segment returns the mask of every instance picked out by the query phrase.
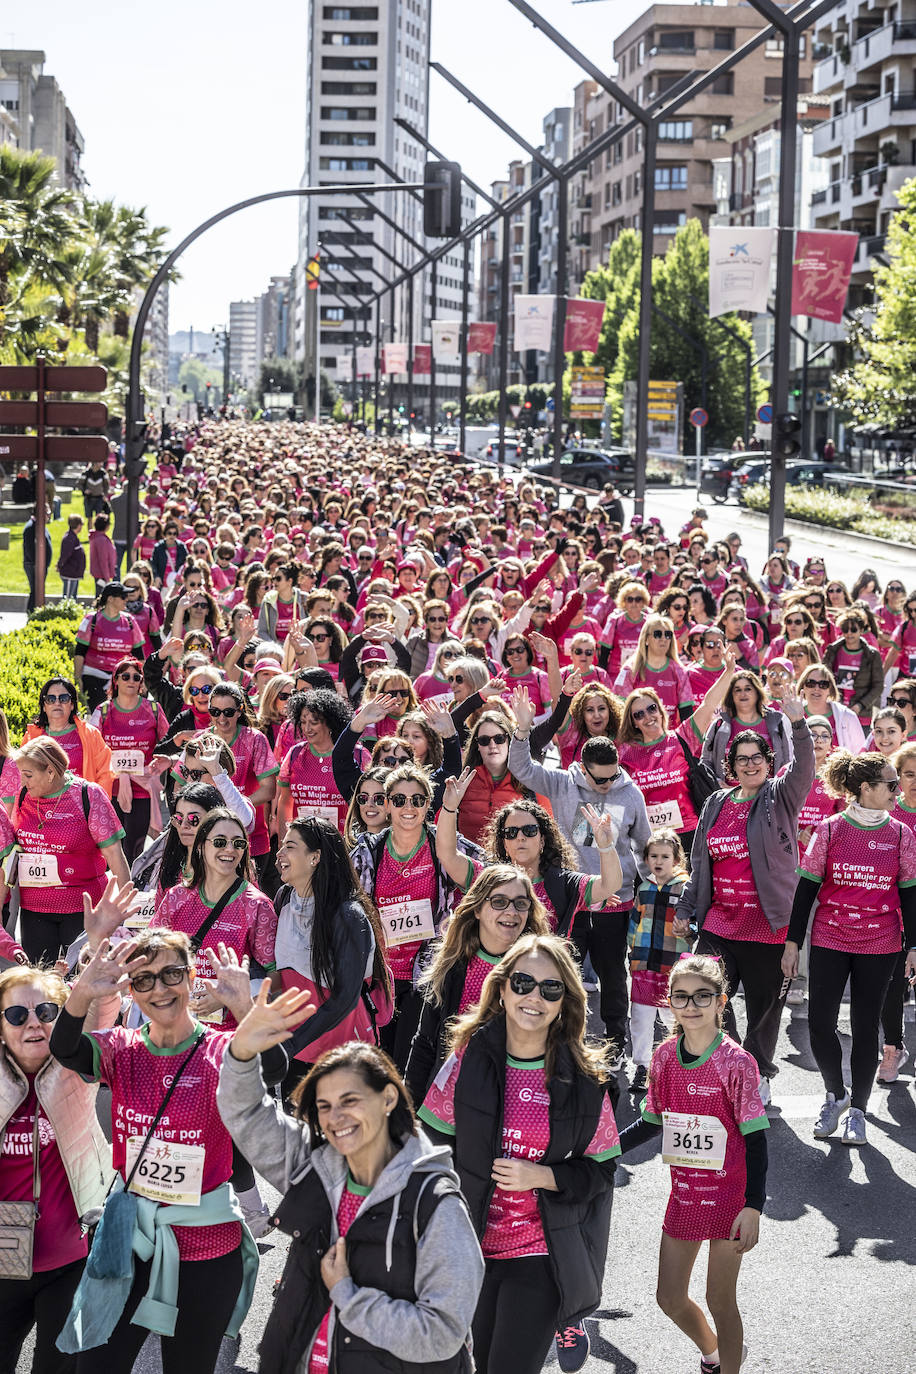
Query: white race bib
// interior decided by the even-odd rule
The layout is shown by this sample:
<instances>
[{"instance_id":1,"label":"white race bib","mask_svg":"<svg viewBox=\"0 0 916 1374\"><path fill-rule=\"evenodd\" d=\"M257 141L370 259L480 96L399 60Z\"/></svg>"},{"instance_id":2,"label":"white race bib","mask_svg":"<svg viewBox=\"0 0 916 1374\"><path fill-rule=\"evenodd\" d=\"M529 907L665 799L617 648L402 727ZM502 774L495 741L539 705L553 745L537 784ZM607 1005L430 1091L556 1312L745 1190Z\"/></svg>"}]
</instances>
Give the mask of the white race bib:
<instances>
[{"instance_id":1,"label":"white race bib","mask_svg":"<svg viewBox=\"0 0 916 1374\"><path fill-rule=\"evenodd\" d=\"M121 749L112 751L110 765L111 772L115 774L128 774L135 775L143 773L145 766L143 752L138 749Z\"/></svg>"},{"instance_id":2,"label":"white race bib","mask_svg":"<svg viewBox=\"0 0 916 1374\"><path fill-rule=\"evenodd\" d=\"M338 825L338 809L333 806L326 806L306 804L299 806L297 812L297 819L317 818L326 820L337 829Z\"/></svg>"},{"instance_id":3,"label":"white race bib","mask_svg":"<svg viewBox=\"0 0 916 1374\"><path fill-rule=\"evenodd\" d=\"M176 1205L195 1206L200 1204L205 1156L205 1147L164 1141L154 1136L144 1152L131 1183L130 1191L156 1202ZM131 1136L126 1143L125 1177L129 1175L141 1151L146 1136Z\"/></svg>"},{"instance_id":4,"label":"white race bib","mask_svg":"<svg viewBox=\"0 0 916 1374\"><path fill-rule=\"evenodd\" d=\"M142 930L148 927L155 912L155 892L142 892L138 894L142 899L141 903L124 923L125 928L133 930Z\"/></svg>"},{"instance_id":5,"label":"white race bib","mask_svg":"<svg viewBox=\"0 0 916 1374\"><path fill-rule=\"evenodd\" d=\"M652 829L668 827L679 831L684 824L679 804L676 800L672 800L654 804L647 808L649 824Z\"/></svg>"},{"instance_id":6,"label":"white race bib","mask_svg":"<svg viewBox=\"0 0 916 1374\"><path fill-rule=\"evenodd\" d=\"M665 1164L696 1169L723 1170L727 1140L727 1129L717 1117L687 1113L663 1112L663 1130L662 1157Z\"/></svg>"},{"instance_id":7,"label":"white race bib","mask_svg":"<svg viewBox=\"0 0 916 1374\"><path fill-rule=\"evenodd\" d=\"M434 938L435 932L431 902L427 899L397 902L380 906L380 913L388 947L395 947L405 943Z\"/></svg>"},{"instance_id":8,"label":"white race bib","mask_svg":"<svg viewBox=\"0 0 916 1374\"><path fill-rule=\"evenodd\" d=\"M52 887L60 885L58 869L58 855L41 853L43 854L21 854L18 872L20 888Z\"/></svg>"}]
</instances>

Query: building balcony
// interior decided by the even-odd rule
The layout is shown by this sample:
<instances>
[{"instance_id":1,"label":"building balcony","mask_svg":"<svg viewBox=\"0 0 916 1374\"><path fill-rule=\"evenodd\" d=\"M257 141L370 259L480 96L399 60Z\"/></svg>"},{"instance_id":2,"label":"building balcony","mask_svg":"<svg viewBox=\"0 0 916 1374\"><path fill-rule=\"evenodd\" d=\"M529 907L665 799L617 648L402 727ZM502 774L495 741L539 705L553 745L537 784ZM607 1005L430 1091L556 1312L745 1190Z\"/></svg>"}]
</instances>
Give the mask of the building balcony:
<instances>
[{"instance_id":1,"label":"building balcony","mask_svg":"<svg viewBox=\"0 0 916 1374\"><path fill-rule=\"evenodd\" d=\"M846 84L854 83L857 74L880 66L892 58L896 59L903 58L916 54L916 22L912 21L888 23L869 32L852 45L850 62L846 65Z\"/></svg>"},{"instance_id":2,"label":"building balcony","mask_svg":"<svg viewBox=\"0 0 916 1374\"><path fill-rule=\"evenodd\" d=\"M821 94L834 88L839 87L842 82L846 66L835 53L831 53L815 63L812 73L812 89L814 94Z\"/></svg>"}]
</instances>

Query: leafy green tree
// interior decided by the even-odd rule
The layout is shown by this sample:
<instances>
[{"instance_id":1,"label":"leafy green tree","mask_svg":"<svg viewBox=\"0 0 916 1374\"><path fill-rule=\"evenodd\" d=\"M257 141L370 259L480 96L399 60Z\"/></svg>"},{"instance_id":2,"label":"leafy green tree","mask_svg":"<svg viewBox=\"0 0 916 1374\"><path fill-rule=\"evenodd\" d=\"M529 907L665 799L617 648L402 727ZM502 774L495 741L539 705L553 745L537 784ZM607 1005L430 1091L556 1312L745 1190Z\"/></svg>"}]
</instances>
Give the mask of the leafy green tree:
<instances>
[{"instance_id":1,"label":"leafy green tree","mask_svg":"<svg viewBox=\"0 0 916 1374\"><path fill-rule=\"evenodd\" d=\"M264 360L261 364L255 390L259 403L263 406L265 394L272 392L293 393L296 404L301 404L304 387L304 364L287 358L273 357Z\"/></svg>"},{"instance_id":2,"label":"leafy green tree","mask_svg":"<svg viewBox=\"0 0 916 1374\"><path fill-rule=\"evenodd\" d=\"M219 370L192 356L183 360L180 366L178 377L179 385L187 388L194 400L204 402L207 398L206 385L210 383L212 389L222 390L222 375Z\"/></svg>"},{"instance_id":3,"label":"leafy green tree","mask_svg":"<svg viewBox=\"0 0 916 1374\"><path fill-rule=\"evenodd\" d=\"M898 190L899 210L890 219L884 251L889 263L876 269L874 277L874 305L858 313L848 335L858 357L849 369L833 378L832 401L846 407L859 424L874 423L893 429L916 426L916 179L909 179Z\"/></svg>"}]
</instances>

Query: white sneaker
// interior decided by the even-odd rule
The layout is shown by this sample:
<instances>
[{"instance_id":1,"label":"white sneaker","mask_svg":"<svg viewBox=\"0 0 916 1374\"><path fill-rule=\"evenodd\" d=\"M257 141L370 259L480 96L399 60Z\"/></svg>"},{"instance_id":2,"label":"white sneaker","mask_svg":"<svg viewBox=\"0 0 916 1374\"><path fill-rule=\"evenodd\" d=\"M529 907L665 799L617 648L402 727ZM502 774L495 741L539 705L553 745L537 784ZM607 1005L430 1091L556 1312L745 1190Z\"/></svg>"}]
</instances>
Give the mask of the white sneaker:
<instances>
[{"instance_id":1,"label":"white sneaker","mask_svg":"<svg viewBox=\"0 0 916 1374\"><path fill-rule=\"evenodd\" d=\"M863 1146L867 1144L866 1127L864 1112L860 1109L850 1108L843 1122L843 1129L842 1142L847 1145L854 1146Z\"/></svg>"},{"instance_id":2,"label":"white sneaker","mask_svg":"<svg viewBox=\"0 0 916 1374\"><path fill-rule=\"evenodd\" d=\"M793 983L787 994L786 1001L786 1005L791 1006L804 1006L806 999L806 994L804 986Z\"/></svg>"},{"instance_id":3,"label":"white sneaker","mask_svg":"<svg viewBox=\"0 0 916 1374\"><path fill-rule=\"evenodd\" d=\"M848 1091L838 1101L832 1093L827 1093L817 1121L813 1129L813 1134L816 1139L825 1139L833 1134L837 1130L842 1114L850 1108L850 1095Z\"/></svg>"}]
</instances>

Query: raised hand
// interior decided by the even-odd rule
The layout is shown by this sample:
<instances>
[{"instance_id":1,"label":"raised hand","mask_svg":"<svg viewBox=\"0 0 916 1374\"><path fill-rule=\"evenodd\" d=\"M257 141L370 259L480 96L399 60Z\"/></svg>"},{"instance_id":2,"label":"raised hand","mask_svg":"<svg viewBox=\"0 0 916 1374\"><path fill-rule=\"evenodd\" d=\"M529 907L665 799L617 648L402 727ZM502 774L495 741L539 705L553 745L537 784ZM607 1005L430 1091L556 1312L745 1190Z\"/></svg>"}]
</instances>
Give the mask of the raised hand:
<instances>
[{"instance_id":1,"label":"raised hand","mask_svg":"<svg viewBox=\"0 0 916 1374\"><path fill-rule=\"evenodd\" d=\"M163 659L170 657L174 659L179 659L183 651L183 638L176 636L171 636L165 640L158 652L159 657Z\"/></svg>"},{"instance_id":2,"label":"raised hand","mask_svg":"<svg viewBox=\"0 0 916 1374\"><path fill-rule=\"evenodd\" d=\"M730 646L725 648L724 657L725 674L733 675L737 668L737 655L734 649Z\"/></svg>"},{"instance_id":3,"label":"raised hand","mask_svg":"<svg viewBox=\"0 0 916 1374\"><path fill-rule=\"evenodd\" d=\"M203 734L196 743L197 757L202 768L212 776L225 771L220 758L221 746L214 736L210 734Z\"/></svg>"},{"instance_id":4,"label":"raised hand","mask_svg":"<svg viewBox=\"0 0 916 1374\"><path fill-rule=\"evenodd\" d=\"M128 988L129 972L138 972L146 962L145 958L130 960L137 947L135 940L123 941L112 947L107 938L102 940L72 986L67 1005L71 1014L77 1017L85 1016L93 1000L123 993Z\"/></svg>"},{"instance_id":5,"label":"raised hand","mask_svg":"<svg viewBox=\"0 0 916 1374\"><path fill-rule=\"evenodd\" d=\"M532 629L527 636L533 648L548 662L552 660L558 661L559 656L558 647L554 640Z\"/></svg>"},{"instance_id":6,"label":"raised hand","mask_svg":"<svg viewBox=\"0 0 916 1374\"><path fill-rule=\"evenodd\" d=\"M480 696L485 700L505 694L507 684L504 678L498 676L492 678L479 689Z\"/></svg>"},{"instance_id":7,"label":"raised hand","mask_svg":"<svg viewBox=\"0 0 916 1374\"><path fill-rule=\"evenodd\" d=\"M448 737L457 733L451 714L445 706L435 699L431 699L420 702L420 708L426 719L434 730L443 737Z\"/></svg>"},{"instance_id":8,"label":"raised hand","mask_svg":"<svg viewBox=\"0 0 916 1374\"><path fill-rule=\"evenodd\" d=\"M266 980L250 1009L234 1033L229 1049L236 1059L246 1061L291 1038L294 1030L317 1011L308 990L289 989L272 1002L268 1002L270 988Z\"/></svg>"},{"instance_id":9,"label":"raised hand","mask_svg":"<svg viewBox=\"0 0 916 1374\"><path fill-rule=\"evenodd\" d=\"M804 719L804 704L794 683L787 683L783 691L781 702L782 709L790 721L794 722Z\"/></svg>"},{"instance_id":10,"label":"raised hand","mask_svg":"<svg viewBox=\"0 0 916 1374\"><path fill-rule=\"evenodd\" d=\"M252 1006L252 997L248 956L243 956L241 964L234 949L230 949L220 941L216 951L208 947L205 952L214 974L213 979L202 980L219 1006L225 1006L239 1022L243 1019Z\"/></svg>"},{"instance_id":11,"label":"raised hand","mask_svg":"<svg viewBox=\"0 0 916 1374\"><path fill-rule=\"evenodd\" d=\"M562 688L563 694L572 697L576 695L583 685L583 677L581 671L577 669L569 674L564 681Z\"/></svg>"},{"instance_id":12,"label":"raised hand","mask_svg":"<svg viewBox=\"0 0 916 1374\"><path fill-rule=\"evenodd\" d=\"M120 887L115 877L111 875L98 902L93 906L89 893L83 893L84 928L87 934L90 949L95 950L112 936L143 903L143 896L131 881Z\"/></svg>"},{"instance_id":13,"label":"raised hand","mask_svg":"<svg viewBox=\"0 0 916 1374\"><path fill-rule=\"evenodd\" d=\"M599 587L601 579L599 573L595 572L591 572L582 579L579 584L579 590L585 593L592 591Z\"/></svg>"},{"instance_id":14,"label":"raised hand","mask_svg":"<svg viewBox=\"0 0 916 1374\"><path fill-rule=\"evenodd\" d=\"M256 622L252 613L248 612L240 618L239 625L236 637L238 642L246 644L254 637L256 630Z\"/></svg>"},{"instance_id":15,"label":"raised hand","mask_svg":"<svg viewBox=\"0 0 916 1374\"><path fill-rule=\"evenodd\" d=\"M535 717L535 711L526 686L518 686L511 692L509 704L516 718L518 729L523 732L530 731Z\"/></svg>"},{"instance_id":16,"label":"raised hand","mask_svg":"<svg viewBox=\"0 0 916 1374\"><path fill-rule=\"evenodd\" d=\"M442 805L453 811L458 810L469 785L475 773L474 769L464 768L458 777L449 777L445 782Z\"/></svg>"},{"instance_id":17,"label":"raised hand","mask_svg":"<svg viewBox=\"0 0 916 1374\"><path fill-rule=\"evenodd\" d=\"M615 843L616 837L614 833L613 822L610 814L599 811L591 804L583 804L581 808L582 814L590 828L594 837L596 845L599 849L607 848Z\"/></svg>"},{"instance_id":18,"label":"raised hand","mask_svg":"<svg viewBox=\"0 0 916 1374\"><path fill-rule=\"evenodd\" d=\"M351 719L351 729L361 732L371 725L376 724L389 715L395 704L395 698L389 694L382 693L375 697L364 701Z\"/></svg>"}]
</instances>

